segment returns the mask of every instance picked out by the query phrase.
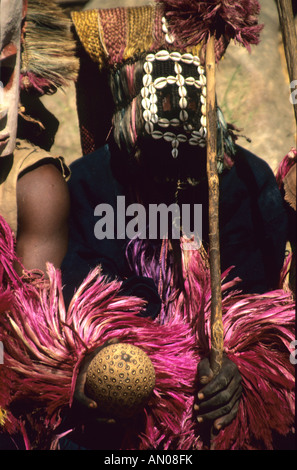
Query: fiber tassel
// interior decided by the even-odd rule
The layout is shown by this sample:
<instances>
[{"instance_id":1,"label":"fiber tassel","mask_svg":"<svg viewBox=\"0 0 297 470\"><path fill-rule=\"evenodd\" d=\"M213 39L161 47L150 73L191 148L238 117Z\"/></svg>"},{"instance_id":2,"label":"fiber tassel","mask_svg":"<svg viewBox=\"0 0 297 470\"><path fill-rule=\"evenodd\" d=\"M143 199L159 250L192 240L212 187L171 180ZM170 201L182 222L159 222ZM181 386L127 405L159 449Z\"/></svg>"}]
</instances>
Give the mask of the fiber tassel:
<instances>
[{"instance_id":1,"label":"fiber tassel","mask_svg":"<svg viewBox=\"0 0 297 470\"><path fill-rule=\"evenodd\" d=\"M78 73L79 63L75 53L75 42L71 30L71 22L58 4L51 0L28 0L28 9L25 21L24 32L22 43L21 70L21 87L27 90L34 90L41 95L54 93L58 88L67 86L72 81L76 80Z\"/></svg>"}]
</instances>

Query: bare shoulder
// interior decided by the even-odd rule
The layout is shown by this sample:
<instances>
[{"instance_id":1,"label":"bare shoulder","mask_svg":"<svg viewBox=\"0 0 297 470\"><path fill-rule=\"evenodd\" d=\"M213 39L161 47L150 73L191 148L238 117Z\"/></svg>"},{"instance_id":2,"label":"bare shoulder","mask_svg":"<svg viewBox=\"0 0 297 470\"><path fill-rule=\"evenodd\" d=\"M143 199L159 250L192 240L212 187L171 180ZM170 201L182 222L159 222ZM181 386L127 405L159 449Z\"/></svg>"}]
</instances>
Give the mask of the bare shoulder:
<instances>
[{"instance_id":1,"label":"bare shoulder","mask_svg":"<svg viewBox=\"0 0 297 470\"><path fill-rule=\"evenodd\" d=\"M17 194L18 216L19 226L30 224L31 229L36 231L37 225L41 230L43 226L47 231L50 226L58 224L68 216L69 206L69 196L67 184L62 174L55 165L50 163L41 165L27 172L19 178L17 186Z\"/></svg>"},{"instance_id":2,"label":"bare shoulder","mask_svg":"<svg viewBox=\"0 0 297 470\"><path fill-rule=\"evenodd\" d=\"M53 164L49 163L38 167L29 171L19 178L17 186L17 202L18 218L17 241L16 249L18 255L22 261L23 266L27 269L40 269L46 272L46 263L51 262L55 267L60 267L62 261L67 249L68 239L68 219L70 202L69 201L68 186L61 173Z\"/></svg>"}]
</instances>

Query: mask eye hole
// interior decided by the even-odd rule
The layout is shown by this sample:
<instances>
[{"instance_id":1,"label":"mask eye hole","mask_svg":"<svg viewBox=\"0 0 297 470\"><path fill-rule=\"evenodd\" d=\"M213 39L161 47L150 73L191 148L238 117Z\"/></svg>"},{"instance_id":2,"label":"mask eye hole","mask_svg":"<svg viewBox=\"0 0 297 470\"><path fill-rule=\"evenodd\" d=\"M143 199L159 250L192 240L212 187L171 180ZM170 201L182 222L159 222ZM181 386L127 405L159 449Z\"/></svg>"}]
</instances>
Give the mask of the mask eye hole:
<instances>
[{"instance_id":1,"label":"mask eye hole","mask_svg":"<svg viewBox=\"0 0 297 470\"><path fill-rule=\"evenodd\" d=\"M13 81L14 71L16 63L16 57L15 55L6 58L0 61L0 82L2 82L2 87L7 91L10 89Z\"/></svg>"},{"instance_id":2,"label":"mask eye hole","mask_svg":"<svg viewBox=\"0 0 297 470\"><path fill-rule=\"evenodd\" d=\"M5 91L7 91L11 88L13 81L15 66L16 68L17 51L16 47L12 43L5 46L1 52L0 61L0 82L2 82L2 86Z\"/></svg>"}]
</instances>

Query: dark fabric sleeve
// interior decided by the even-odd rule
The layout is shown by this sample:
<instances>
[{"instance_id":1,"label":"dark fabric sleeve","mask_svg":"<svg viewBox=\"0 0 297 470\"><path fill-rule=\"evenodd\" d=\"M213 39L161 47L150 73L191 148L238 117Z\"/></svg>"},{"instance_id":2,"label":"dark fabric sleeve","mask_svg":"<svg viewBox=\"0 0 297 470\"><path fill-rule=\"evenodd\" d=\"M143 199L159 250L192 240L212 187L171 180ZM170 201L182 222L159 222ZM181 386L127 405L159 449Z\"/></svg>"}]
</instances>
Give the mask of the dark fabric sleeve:
<instances>
[{"instance_id":1,"label":"dark fabric sleeve","mask_svg":"<svg viewBox=\"0 0 297 470\"><path fill-rule=\"evenodd\" d=\"M285 256L286 244L288 237L288 221L281 196L273 175L268 175L267 179L260 192L258 200L258 208L261 215L262 223L262 236L261 240L266 273L267 278L271 289L278 287L280 276L280 272L283 266Z\"/></svg>"},{"instance_id":2,"label":"dark fabric sleeve","mask_svg":"<svg viewBox=\"0 0 297 470\"><path fill-rule=\"evenodd\" d=\"M243 279L239 287L246 293L261 293L278 287L280 272L284 262L287 234L287 217L279 190L273 173L267 163L244 149L239 148L233 169L222 179L221 192L221 244L222 270L235 265L227 280L237 276Z\"/></svg>"}]
</instances>

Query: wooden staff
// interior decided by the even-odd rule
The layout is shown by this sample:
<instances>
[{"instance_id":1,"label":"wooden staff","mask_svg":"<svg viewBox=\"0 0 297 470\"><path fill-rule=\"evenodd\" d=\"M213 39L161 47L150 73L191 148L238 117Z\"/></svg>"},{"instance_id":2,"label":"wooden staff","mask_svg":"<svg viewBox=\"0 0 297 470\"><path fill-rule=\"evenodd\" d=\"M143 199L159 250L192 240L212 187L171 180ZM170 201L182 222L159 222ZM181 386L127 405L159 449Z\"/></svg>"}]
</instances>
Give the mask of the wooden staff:
<instances>
[{"instance_id":1,"label":"wooden staff","mask_svg":"<svg viewBox=\"0 0 297 470\"><path fill-rule=\"evenodd\" d=\"M297 38L294 17L291 0L277 0L277 6L284 47L288 71L289 77L291 83L295 80L297 80ZM296 125L297 123L297 103L293 103ZM297 146L297 129L296 131L296 148Z\"/></svg>"},{"instance_id":2,"label":"wooden staff","mask_svg":"<svg viewBox=\"0 0 297 470\"><path fill-rule=\"evenodd\" d=\"M219 224L219 181L217 167L217 122L216 99L216 67L214 41L214 36L211 36L207 44L206 55L207 98L206 108L207 110L207 172L209 192L209 233L210 255L211 295L211 344L210 365L215 377L221 368L223 356L223 334L222 311L221 278L220 255Z\"/></svg>"}]
</instances>

